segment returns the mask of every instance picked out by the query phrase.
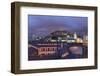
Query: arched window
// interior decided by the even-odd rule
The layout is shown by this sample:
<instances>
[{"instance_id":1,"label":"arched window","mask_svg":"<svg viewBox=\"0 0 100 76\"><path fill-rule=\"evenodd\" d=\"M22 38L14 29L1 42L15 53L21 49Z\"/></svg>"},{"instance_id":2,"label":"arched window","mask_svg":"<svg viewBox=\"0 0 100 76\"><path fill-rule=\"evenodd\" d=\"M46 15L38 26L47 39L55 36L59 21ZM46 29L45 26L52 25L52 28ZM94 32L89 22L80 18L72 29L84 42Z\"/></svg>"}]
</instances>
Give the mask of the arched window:
<instances>
[{"instance_id":1,"label":"arched window","mask_svg":"<svg viewBox=\"0 0 100 76\"><path fill-rule=\"evenodd\" d=\"M50 51L49 47L48 50L49 51Z\"/></svg>"},{"instance_id":2,"label":"arched window","mask_svg":"<svg viewBox=\"0 0 100 76\"><path fill-rule=\"evenodd\" d=\"M54 46L53 49L52 47L53 51L55 50Z\"/></svg>"},{"instance_id":3,"label":"arched window","mask_svg":"<svg viewBox=\"0 0 100 76\"><path fill-rule=\"evenodd\" d=\"M42 51L45 51L45 48L42 47Z\"/></svg>"}]
</instances>

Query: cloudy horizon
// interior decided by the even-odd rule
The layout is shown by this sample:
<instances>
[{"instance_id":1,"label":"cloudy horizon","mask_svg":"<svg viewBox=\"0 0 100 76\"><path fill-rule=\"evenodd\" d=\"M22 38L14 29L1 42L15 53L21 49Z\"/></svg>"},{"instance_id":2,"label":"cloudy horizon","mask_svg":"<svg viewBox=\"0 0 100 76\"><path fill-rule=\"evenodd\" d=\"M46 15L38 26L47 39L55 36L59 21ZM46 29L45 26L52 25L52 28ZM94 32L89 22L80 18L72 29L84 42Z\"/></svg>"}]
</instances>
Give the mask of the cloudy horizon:
<instances>
[{"instance_id":1,"label":"cloudy horizon","mask_svg":"<svg viewBox=\"0 0 100 76\"><path fill-rule=\"evenodd\" d=\"M59 30L65 30L71 32L75 32L79 34L80 35L84 35L82 34L87 33L88 29L88 18L86 17L82 17L68 16L51 16L37 15L28 15L28 39L31 40L32 40L32 35L40 36L44 36L50 34L52 32Z\"/></svg>"}]
</instances>

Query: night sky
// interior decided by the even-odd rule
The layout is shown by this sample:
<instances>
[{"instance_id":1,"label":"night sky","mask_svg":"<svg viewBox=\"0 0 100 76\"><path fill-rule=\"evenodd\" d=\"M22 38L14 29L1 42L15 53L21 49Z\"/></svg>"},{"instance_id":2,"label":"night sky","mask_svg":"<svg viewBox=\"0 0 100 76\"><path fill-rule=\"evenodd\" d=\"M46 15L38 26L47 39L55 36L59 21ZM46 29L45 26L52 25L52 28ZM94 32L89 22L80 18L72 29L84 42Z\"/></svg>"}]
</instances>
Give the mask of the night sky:
<instances>
[{"instance_id":1,"label":"night sky","mask_svg":"<svg viewBox=\"0 0 100 76\"><path fill-rule=\"evenodd\" d=\"M36 15L28 15L28 39L31 40L32 40L32 35L41 36L45 36L51 33L52 32L59 30L65 30L71 32L75 32L80 35L82 36L85 32L86 34L88 30L88 18L87 17L83 17L69 16L52 16L48 15L50 16Z\"/></svg>"}]
</instances>

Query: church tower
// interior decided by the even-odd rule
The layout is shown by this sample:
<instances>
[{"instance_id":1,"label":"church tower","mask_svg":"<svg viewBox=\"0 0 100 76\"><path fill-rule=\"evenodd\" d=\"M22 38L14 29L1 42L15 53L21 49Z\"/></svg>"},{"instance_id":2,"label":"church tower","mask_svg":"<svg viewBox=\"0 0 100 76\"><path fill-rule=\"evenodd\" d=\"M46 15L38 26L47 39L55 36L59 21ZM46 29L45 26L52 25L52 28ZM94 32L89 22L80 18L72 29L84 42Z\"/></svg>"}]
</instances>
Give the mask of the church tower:
<instances>
[{"instance_id":1,"label":"church tower","mask_svg":"<svg viewBox=\"0 0 100 76\"><path fill-rule=\"evenodd\" d=\"M75 31L74 35L74 39L77 39L77 35Z\"/></svg>"}]
</instances>

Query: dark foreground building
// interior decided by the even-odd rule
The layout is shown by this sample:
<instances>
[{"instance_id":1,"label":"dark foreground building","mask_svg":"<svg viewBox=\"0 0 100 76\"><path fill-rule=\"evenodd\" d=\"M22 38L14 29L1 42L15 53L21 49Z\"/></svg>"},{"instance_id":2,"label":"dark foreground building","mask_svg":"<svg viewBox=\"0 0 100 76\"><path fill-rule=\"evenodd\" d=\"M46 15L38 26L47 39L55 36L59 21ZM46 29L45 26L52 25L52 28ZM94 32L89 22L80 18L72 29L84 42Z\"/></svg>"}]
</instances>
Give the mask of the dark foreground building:
<instances>
[{"instance_id":1,"label":"dark foreground building","mask_svg":"<svg viewBox=\"0 0 100 76\"><path fill-rule=\"evenodd\" d=\"M41 60L56 59L70 59L83 58L87 58L87 47L85 46L81 43L63 43L57 42L59 43L53 42L36 42L38 43L34 42L30 42L32 43L29 43L28 50L28 59L31 60Z\"/></svg>"}]
</instances>

